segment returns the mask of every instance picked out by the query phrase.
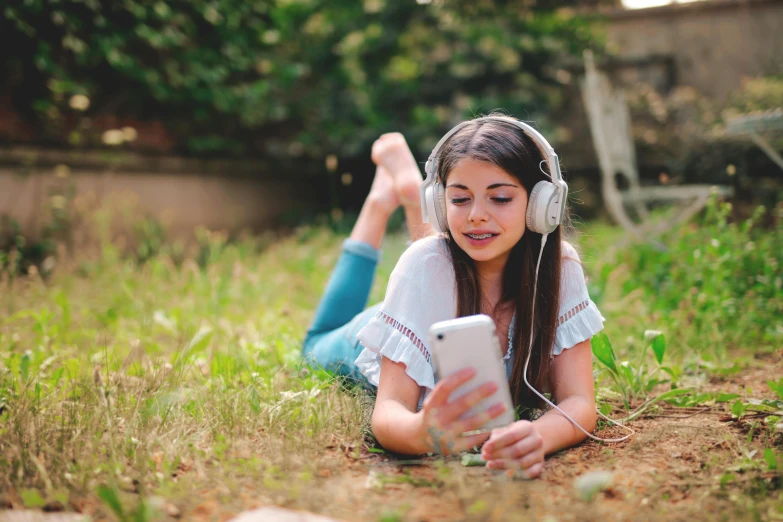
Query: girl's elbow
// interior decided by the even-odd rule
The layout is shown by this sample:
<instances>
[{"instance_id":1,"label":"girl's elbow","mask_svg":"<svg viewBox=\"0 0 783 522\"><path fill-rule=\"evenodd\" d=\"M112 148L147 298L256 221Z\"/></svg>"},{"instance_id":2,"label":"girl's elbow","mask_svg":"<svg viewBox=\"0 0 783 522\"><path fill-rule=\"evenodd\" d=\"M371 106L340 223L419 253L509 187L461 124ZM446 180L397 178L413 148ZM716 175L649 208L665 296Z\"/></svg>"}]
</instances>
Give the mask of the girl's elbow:
<instances>
[{"instance_id":1,"label":"girl's elbow","mask_svg":"<svg viewBox=\"0 0 783 522\"><path fill-rule=\"evenodd\" d=\"M597 422L597 412L595 408L594 402L588 400L588 406L585 413L585 424L586 422L585 430L590 433L594 432Z\"/></svg>"},{"instance_id":2,"label":"girl's elbow","mask_svg":"<svg viewBox=\"0 0 783 522\"><path fill-rule=\"evenodd\" d=\"M373 411L370 427L372 433L377 442L384 448L392 451L399 452L397 441L393 432L393 428L390 424L388 416L388 412L384 411L376 405Z\"/></svg>"},{"instance_id":3,"label":"girl's elbow","mask_svg":"<svg viewBox=\"0 0 783 522\"><path fill-rule=\"evenodd\" d=\"M575 419L578 420L579 424L584 431L578 429L577 426L572 426L577 437L580 442L588 437L585 432L590 433L594 432L597 422L597 411L595 407L595 402L588 397L580 397L578 404L578 408L574 410Z\"/></svg>"},{"instance_id":4,"label":"girl's elbow","mask_svg":"<svg viewBox=\"0 0 783 522\"><path fill-rule=\"evenodd\" d=\"M373 411L371 419L370 428L373 435L380 445L385 447L386 437L385 423L384 422L381 415L379 413L377 405Z\"/></svg>"}]
</instances>

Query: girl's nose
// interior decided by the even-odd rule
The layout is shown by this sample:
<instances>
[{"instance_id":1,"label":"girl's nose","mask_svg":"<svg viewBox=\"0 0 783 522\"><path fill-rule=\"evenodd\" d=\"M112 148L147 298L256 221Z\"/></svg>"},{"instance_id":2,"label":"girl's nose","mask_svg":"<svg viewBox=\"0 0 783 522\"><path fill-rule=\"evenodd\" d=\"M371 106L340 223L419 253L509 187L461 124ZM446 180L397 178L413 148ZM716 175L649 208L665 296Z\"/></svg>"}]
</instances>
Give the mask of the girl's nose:
<instances>
[{"instance_id":1,"label":"girl's nose","mask_svg":"<svg viewBox=\"0 0 783 522\"><path fill-rule=\"evenodd\" d=\"M488 220L488 216L487 211L485 204L481 201L477 199L472 206L468 218L472 223L484 222Z\"/></svg>"}]
</instances>

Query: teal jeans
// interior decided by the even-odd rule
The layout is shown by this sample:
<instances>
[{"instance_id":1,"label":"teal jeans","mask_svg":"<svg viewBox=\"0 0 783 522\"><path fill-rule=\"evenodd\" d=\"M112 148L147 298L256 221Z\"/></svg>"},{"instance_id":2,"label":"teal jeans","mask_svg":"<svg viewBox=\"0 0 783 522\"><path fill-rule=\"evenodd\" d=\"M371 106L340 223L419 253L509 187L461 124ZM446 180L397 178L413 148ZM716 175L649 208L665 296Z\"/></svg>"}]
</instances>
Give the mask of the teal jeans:
<instances>
[{"instance_id":1,"label":"teal jeans","mask_svg":"<svg viewBox=\"0 0 783 522\"><path fill-rule=\"evenodd\" d=\"M369 244L348 239L344 242L342 252L327 285L303 344L303 357L311 366L320 367L363 384L367 384L366 378L360 373L354 362L363 348L355 335L370 321L380 307L380 303L365 310L370 293L380 252Z\"/></svg>"}]
</instances>

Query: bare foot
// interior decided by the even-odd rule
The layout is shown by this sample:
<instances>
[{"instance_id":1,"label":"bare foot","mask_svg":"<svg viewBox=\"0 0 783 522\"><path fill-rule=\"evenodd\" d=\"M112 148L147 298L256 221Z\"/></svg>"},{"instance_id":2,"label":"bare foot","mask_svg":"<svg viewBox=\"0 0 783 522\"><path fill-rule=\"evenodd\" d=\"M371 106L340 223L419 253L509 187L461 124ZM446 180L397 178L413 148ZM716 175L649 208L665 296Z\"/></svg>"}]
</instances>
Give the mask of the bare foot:
<instances>
[{"instance_id":1,"label":"bare foot","mask_svg":"<svg viewBox=\"0 0 783 522\"><path fill-rule=\"evenodd\" d=\"M400 205L400 201L394 185L394 179L387 169L379 165L376 170L376 173L366 201L374 203L377 207L390 215Z\"/></svg>"},{"instance_id":2,"label":"bare foot","mask_svg":"<svg viewBox=\"0 0 783 522\"><path fill-rule=\"evenodd\" d=\"M394 180L394 186L400 201L405 207L420 207L419 189L422 179L418 166L403 135L399 133L387 133L378 138L374 143L372 149L372 159L377 165L381 165L390 173Z\"/></svg>"}]
</instances>

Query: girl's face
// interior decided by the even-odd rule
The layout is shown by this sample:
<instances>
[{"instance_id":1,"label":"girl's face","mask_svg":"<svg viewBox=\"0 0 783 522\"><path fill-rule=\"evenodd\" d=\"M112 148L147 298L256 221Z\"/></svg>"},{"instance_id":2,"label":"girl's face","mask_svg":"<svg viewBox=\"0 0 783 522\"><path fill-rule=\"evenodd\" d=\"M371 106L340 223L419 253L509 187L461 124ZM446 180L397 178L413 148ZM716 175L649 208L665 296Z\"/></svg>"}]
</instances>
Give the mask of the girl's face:
<instances>
[{"instance_id":1,"label":"girl's face","mask_svg":"<svg viewBox=\"0 0 783 522\"><path fill-rule=\"evenodd\" d=\"M518 180L496 165L467 158L458 162L448 174L446 182L446 211L448 226L455 241L477 264L497 264L504 267L511 250L517 243L525 232L525 216L528 198L527 192Z\"/></svg>"}]
</instances>

